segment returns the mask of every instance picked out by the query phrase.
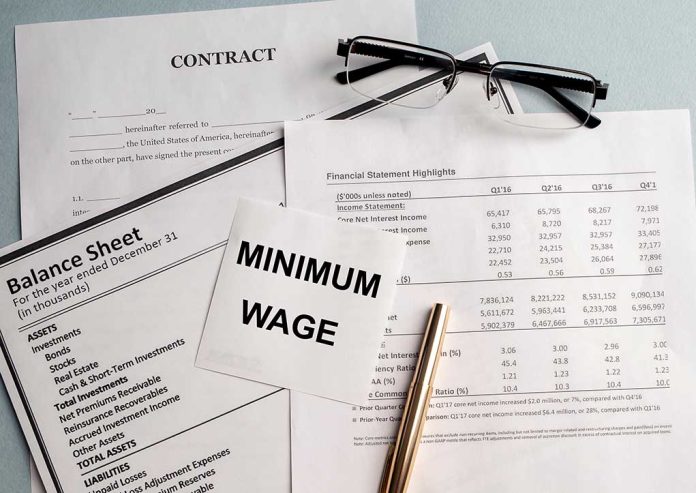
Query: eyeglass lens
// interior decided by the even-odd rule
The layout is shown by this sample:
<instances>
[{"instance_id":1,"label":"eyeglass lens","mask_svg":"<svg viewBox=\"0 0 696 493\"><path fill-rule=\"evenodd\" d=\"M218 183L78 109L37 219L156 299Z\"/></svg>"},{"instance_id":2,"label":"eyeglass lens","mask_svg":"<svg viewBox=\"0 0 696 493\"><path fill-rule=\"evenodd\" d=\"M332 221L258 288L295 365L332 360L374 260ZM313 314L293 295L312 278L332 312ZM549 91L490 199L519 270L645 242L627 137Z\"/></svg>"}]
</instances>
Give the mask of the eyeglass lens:
<instances>
[{"instance_id":1,"label":"eyeglass lens","mask_svg":"<svg viewBox=\"0 0 696 493\"><path fill-rule=\"evenodd\" d=\"M531 65L501 63L494 67L485 85L486 96L496 114L508 122L518 125L549 128L578 128L586 123L593 109L596 89L594 79L586 75L560 69L542 68ZM558 118L539 120L539 125L534 118L520 119L519 115L512 115L505 111L502 99L504 93L508 97L516 97L525 113L559 113Z\"/></svg>"},{"instance_id":2,"label":"eyeglass lens","mask_svg":"<svg viewBox=\"0 0 696 493\"><path fill-rule=\"evenodd\" d=\"M447 93L455 81L455 66L452 59L434 51L391 42L385 42L364 38L354 40L349 48L346 65L348 83L353 90L367 97L401 106L416 108L428 108L437 104ZM425 78L429 78L421 89L399 99L387 101L380 98L379 89L385 82L384 76L394 77L396 71L403 72L403 76L417 72Z\"/></svg>"}]
</instances>

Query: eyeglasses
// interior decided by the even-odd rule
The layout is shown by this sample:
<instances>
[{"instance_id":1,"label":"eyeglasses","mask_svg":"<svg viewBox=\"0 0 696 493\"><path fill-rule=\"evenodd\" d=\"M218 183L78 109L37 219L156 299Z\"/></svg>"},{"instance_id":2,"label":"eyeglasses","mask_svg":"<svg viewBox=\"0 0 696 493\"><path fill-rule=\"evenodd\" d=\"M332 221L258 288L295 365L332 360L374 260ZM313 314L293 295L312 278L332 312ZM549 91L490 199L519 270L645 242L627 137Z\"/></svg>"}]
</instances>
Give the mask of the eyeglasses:
<instances>
[{"instance_id":1,"label":"eyeglasses","mask_svg":"<svg viewBox=\"0 0 696 493\"><path fill-rule=\"evenodd\" d=\"M575 70L544 65L512 62L500 62L492 64L458 60L446 52L413 44L375 37L360 36L346 40L339 40L337 54L345 58L345 70L336 74L336 79L339 83L348 85L359 94L381 102L415 108L428 108L434 106L453 90L457 83L460 73L471 73L485 76L483 91L494 112L510 123L543 128L577 128L583 126L595 129L602 121L592 113L597 100L606 100L608 86L588 73ZM375 91L381 84L381 78L371 76L405 66L414 66L423 71L427 71L422 89L402 100L391 100L376 95ZM543 124L537 124L533 121L521 120L508 112L506 98L513 93L519 100L525 110L532 112L557 112L560 108L563 116L553 120L551 127L545 119Z\"/></svg>"}]
</instances>

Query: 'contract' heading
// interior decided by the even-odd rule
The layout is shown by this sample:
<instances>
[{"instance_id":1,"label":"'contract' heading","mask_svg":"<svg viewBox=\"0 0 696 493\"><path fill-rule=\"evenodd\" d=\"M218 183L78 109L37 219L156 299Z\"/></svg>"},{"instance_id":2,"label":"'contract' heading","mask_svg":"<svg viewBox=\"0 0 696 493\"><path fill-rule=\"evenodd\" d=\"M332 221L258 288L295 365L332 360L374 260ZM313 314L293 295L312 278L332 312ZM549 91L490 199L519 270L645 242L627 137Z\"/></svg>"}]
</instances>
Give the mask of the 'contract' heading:
<instances>
[{"instance_id":1,"label":"'contract' heading","mask_svg":"<svg viewBox=\"0 0 696 493\"><path fill-rule=\"evenodd\" d=\"M202 53L177 54L171 58L170 63L172 67L177 69L231 64L248 63L269 62L274 61L274 56L276 52L277 48L257 48L252 50L232 51L226 51Z\"/></svg>"}]
</instances>

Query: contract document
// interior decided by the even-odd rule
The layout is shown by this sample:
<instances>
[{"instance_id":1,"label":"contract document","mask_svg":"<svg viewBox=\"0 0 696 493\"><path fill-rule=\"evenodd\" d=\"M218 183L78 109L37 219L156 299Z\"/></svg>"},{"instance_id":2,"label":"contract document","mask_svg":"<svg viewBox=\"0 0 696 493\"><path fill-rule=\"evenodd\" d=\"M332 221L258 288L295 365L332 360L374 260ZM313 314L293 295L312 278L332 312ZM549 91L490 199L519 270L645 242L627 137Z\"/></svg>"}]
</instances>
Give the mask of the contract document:
<instances>
[{"instance_id":1,"label":"contract document","mask_svg":"<svg viewBox=\"0 0 696 493\"><path fill-rule=\"evenodd\" d=\"M1 372L40 474L50 492L94 492L126 480L134 490L154 480L161 489L199 487L185 482L199 476L187 468L206 453L218 454L231 449L216 466L225 468L210 483L225 491L290 491L289 410L286 392L255 384L236 387L235 379L194 368L195 347L201 334L233 214L236 192L275 202L284 201L283 139L275 135L232 152L224 163L193 168L181 179L136 200L118 200L119 207L106 214L89 213L78 224L26 240L0 251L0 274L6 273L0 317ZM67 259L62 255L64 243L88 254L79 236L100 233L98 240L121 248L106 256L110 267L79 283L49 286L49 294L40 297L61 298L60 305L47 306L45 301L33 298L34 287L28 287L30 299L23 303L9 290L40 278L45 259L51 266ZM79 414L75 405L59 404L112 382L110 374L103 383L91 375L111 370L113 365L127 365L117 377L130 379L124 395L104 393L82 397ZM356 118L391 111L391 106L361 99L321 116L332 119ZM429 77L405 80L404 85L389 87L389 98L405 98L433 82ZM144 221L126 230L107 227L123 215L143 212ZM163 250L146 249L160 238L159 231L174 221L184 229L170 227L177 239L158 246L169 246ZM151 414L121 422L122 417L176 396L179 399ZM461 81L461 99L452 99L453 108L467 108L472 87L469 82ZM467 58L490 60L495 57L489 44L466 53ZM186 253L196 235L209 249L199 249L201 256L189 258ZM159 270L156 267L167 259L182 259L182 264ZM109 296L97 297L100 290L109 286L124 286ZM112 435L106 434L101 422L120 423ZM110 258L128 254L128 261L111 266ZM139 479L123 479L130 476L126 468L148 475ZM154 276L135 284L149 265ZM37 319L42 328L19 329ZM18 311L29 309L33 312L35 303L44 303L34 315ZM167 389L151 399L145 396L166 385ZM144 256L134 256L130 249L146 248ZM145 237L142 228L150 222L155 228ZM65 299L65 291L89 290ZM111 411L118 417L94 417ZM128 448L107 452L129 441ZM46 353L66 352L46 360ZM172 350L159 349L180 340ZM152 352L161 353L153 358L142 358ZM108 238L119 229L120 238ZM78 382L78 390L65 390ZM118 271L119 279L109 277Z\"/></svg>"},{"instance_id":2,"label":"contract document","mask_svg":"<svg viewBox=\"0 0 696 493\"><path fill-rule=\"evenodd\" d=\"M341 59L335 55L337 38L375 32L391 38L416 41L414 0L353 1L338 0L304 4L16 26L16 43L22 222L24 236L98 208L114 206L119 198L160 183L162 179L196 163L213 160L223 161L225 153L282 127L283 120L304 118L346 101L351 91L333 80L333 74L340 69Z\"/></svg>"},{"instance_id":3,"label":"contract document","mask_svg":"<svg viewBox=\"0 0 696 493\"><path fill-rule=\"evenodd\" d=\"M693 479L690 474L694 439L694 308L694 192L688 111L603 114L598 129L557 132L522 128L480 117L286 123L286 190L288 205L336 217L339 221L371 225L409 235L409 248L373 377L368 406L350 406L296 392L291 393L293 491L377 491L388 445L394 440L428 313L433 302L450 303L452 314L409 492L471 492L606 491L619 492L692 491ZM553 119L555 115L530 115L526 118Z\"/></svg>"}]
</instances>

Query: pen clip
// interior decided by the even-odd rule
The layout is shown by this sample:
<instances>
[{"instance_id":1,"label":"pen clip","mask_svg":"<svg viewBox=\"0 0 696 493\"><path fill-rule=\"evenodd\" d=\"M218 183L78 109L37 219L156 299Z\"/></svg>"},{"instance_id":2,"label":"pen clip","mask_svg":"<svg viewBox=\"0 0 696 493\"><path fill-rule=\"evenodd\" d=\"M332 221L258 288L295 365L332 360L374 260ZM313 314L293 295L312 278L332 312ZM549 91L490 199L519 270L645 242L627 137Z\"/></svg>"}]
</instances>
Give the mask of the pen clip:
<instances>
[{"instance_id":1,"label":"pen clip","mask_svg":"<svg viewBox=\"0 0 696 493\"><path fill-rule=\"evenodd\" d=\"M389 477L391 473L392 465L392 461L395 449L395 445L390 443L387 453L384 467L383 469L381 481L379 486L378 493L386 493L389 481Z\"/></svg>"}]
</instances>

